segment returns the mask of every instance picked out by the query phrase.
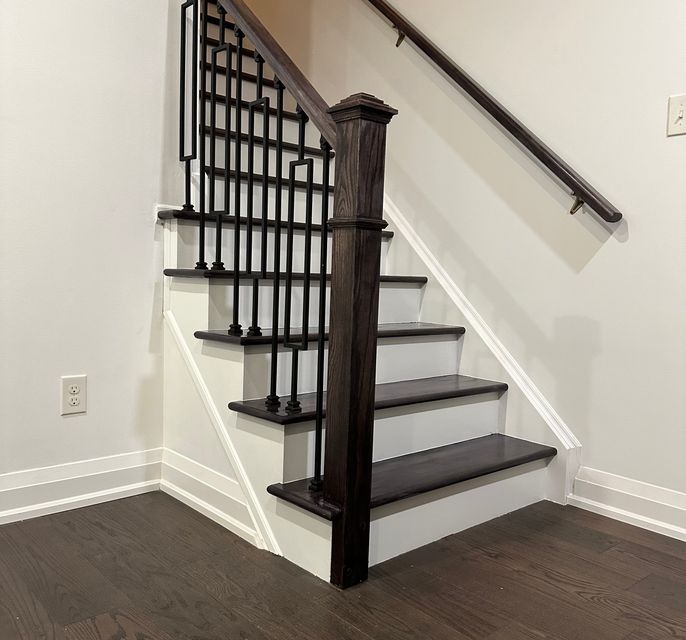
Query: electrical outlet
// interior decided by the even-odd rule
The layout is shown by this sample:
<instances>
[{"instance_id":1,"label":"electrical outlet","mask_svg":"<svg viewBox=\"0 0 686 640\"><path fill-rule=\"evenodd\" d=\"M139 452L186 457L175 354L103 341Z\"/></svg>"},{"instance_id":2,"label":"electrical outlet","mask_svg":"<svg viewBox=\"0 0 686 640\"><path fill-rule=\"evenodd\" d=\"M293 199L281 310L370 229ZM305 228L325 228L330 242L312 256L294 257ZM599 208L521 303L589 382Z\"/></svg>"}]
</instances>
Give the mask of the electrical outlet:
<instances>
[{"instance_id":1,"label":"electrical outlet","mask_svg":"<svg viewBox=\"0 0 686 640\"><path fill-rule=\"evenodd\" d=\"M686 134L686 94L685 95L671 96L669 99L667 136L676 136Z\"/></svg>"},{"instance_id":2,"label":"electrical outlet","mask_svg":"<svg viewBox=\"0 0 686 640\"><path fill-rule=\"evenodd\" d=\"M87 379L86 375L80 375L76 376L63 376L61 379L61 407L60 409L61 415L81 414L86 413L87 405L87 398L86 394L87 390Z\"/></svg>"}]
</instances>

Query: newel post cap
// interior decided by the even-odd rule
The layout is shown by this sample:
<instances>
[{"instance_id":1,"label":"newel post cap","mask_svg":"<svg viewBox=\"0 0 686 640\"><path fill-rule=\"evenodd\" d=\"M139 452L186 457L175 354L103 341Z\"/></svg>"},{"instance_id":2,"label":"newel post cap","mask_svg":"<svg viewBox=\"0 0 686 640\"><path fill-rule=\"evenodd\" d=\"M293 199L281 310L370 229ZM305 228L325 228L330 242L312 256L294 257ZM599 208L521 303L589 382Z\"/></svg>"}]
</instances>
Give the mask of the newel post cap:
<instances>
[{"instance_id":1,"label":"newel post cap","mask_svg":"<svg viewBox=\"0 0 686 640\"><path fill-rule=\"evenodd\" d=\"M397 115L398 111L374 96L366 93L357 93L343 100L337 104L329 108L328 112L337 123L355 119L360 119L377 122L383 124L388 124L393 116Z\"/></svg>"}]
</instances>

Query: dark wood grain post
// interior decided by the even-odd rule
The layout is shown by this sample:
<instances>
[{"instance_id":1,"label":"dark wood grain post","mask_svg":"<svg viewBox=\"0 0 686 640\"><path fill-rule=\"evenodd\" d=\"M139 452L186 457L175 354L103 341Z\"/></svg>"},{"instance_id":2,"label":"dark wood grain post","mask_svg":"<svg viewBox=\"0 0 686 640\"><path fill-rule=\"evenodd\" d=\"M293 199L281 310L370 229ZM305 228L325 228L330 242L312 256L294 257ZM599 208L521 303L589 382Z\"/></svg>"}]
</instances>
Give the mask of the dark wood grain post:
<instances>
[{"instance_id":1,"label":"dark wood grain post","mask_svg":"<svg viewBox=\"0 0 686 640\"><path fill-rule=\"evenodd\" d=\"M332 266L324 489L325 499L342 507L342 514L333 521L331 583L344 589L367 579L368 567L372 456L381 240L381 233L386 225L383 214L386 132L387 125L397 111L371 95L355 94L328 110L337 126L334 218L329 222L333 232Z\"/></svg>"}]
</instances>

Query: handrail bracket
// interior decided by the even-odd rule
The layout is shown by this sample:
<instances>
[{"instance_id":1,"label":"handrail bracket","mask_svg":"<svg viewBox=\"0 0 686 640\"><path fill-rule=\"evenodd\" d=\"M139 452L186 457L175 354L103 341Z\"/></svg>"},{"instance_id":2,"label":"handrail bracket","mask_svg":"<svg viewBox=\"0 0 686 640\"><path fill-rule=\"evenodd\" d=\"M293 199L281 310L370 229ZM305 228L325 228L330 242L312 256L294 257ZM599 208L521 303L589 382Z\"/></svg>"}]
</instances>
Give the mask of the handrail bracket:
<instances>
[{"instance_id":1,"label":"handrail bracket","mask_svg":"<svg viewBox=\"0 0 686 640\"><path fill-rule=\"evenodd\" d=\"M579 211L583 206L585 204L583 200L577 195L573 193L572 194L575 198L575 200L570 210L570 214L573 215Z\"/></svg>"}]
</instances>

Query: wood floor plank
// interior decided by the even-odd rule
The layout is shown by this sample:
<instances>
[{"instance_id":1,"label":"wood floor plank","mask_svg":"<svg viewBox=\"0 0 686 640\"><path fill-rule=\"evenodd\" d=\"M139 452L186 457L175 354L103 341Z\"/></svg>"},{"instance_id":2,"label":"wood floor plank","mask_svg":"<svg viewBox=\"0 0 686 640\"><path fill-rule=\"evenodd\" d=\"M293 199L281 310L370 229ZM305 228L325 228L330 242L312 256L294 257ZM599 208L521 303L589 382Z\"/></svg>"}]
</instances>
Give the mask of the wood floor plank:
<instances>
[{"instance_id":1,"label":"wood floor plank","mask_svg":"<svg viewBox=\"0 0 686 640\"><path fill-rule=\"evenodd\" d=\"M107 516L107 509L71 511L70 517L61 523L82 545L91 562L145 614L153 624L165 631L177 640L224 640L228 637L245 638L252 640L273 640L268 635L252 625L238 614L227 610L200 585L194 584L178 571L179 555L173 547L155 548L148 546L118 522Z\"/></svg>"},{"instance_id":2,"label":"wood floor plank","mask_svg":"<svg viewBox=\"0 0 686 640\"><path fill-rule=\"evenodd\" d=\"M595 513L572 506L563 506L548 502L542 502L533 507L547 518L554 517L560 520L564 520L591 529L616 540L635 543L681 559L686 561L686 543L651 531L630 525L620 521L605 517Z\"/></svg>"},{"instance_id":3,"label":"wood floor plank","mask_svg":"<svg viewBox=\"0 0 686 640\"><path fill-rule=\"evenodd\" d=\"M369 636L328 609L319 605L317 600L312 600L298 590L279 573L264 573L249 565L239 566L217 557L213 566L201 561L186 569L194 579L202 583L212 596L222 603L228 609L239 613L248 620L263 629L272 637L284 640L295 638L306 640L317 640L328 637L334 638L367 640ZM326 588L326 594L337 593L333 588Z\"/></svg>"},{"instance_id":4,"label":"wood floor plank","mask_svg":"<svg viewBox=\"0 0 686 640\"><path fill-rule=\"evenodd\" d=\"M484 640L558 640L559 636L554 636L521 624L514 624L495 632Z\"/></svg>"},{"instance_id":5,"label":"wood floor plank","mask_svg":"<svg viewBox=\"0 0 686 640\"><path fill-rule=\"evenodd\" d=\"M374 585L409 606L416 608L453 629L462 637L474 640L481 640L510 624L510 619L488 609L476 608L465 603L459 590L446 588L446 584L441 580L415 567L406 567L406 571L393 571L387 572L381 567L374 574ZM361 597L365 596L365 585L359 587Z\"/></svg>"},{"instance_id":6,"label":"wood floor plank","mask_svg":"<svg viewBox=\"0 0 686 640\"><path fill-rule=\"evenodd\" d=\"M503 565L521 577L525 577L540 590L545 590L571 606L582 606L586 613L613 620L616 627L632 631L631 626L646 627L660 630L674 638L686 638L686 616L662 607L653 606L644 599L622 590L600 582L587 575L557 566L541 564L533 561L524 554L520 555L514 550L492 550L482 536L481 541L472 539L471 544L482 551L487 560L485 565L495 562Z\"/></svg>"},{"instance_id":7,"label":"wood floor plank","mask_svg":"<svg viewBox=\"0 0 686 640\"><path fill-rule=\"evenodd\" d=\"M459 534L450 540L456 551L462 546L462 554L456 553L454 558L445 553L439 561L427 563L421 569L441 578L458 589L465 601L475 607L491 609L521 624L529 625L553 636L558 636L564 640L586 640L590 638L601 638L605 640L621 640L633 628L627 624L617 624L612 617L594 611L584 602L563 596L553 580L540 580L510 566L499 556L492 557L459 541Z\"/></svg>"},{"instance_id":8,"label":"wood floor plank","mask_svg":"<svg viewBox=\"0 0 686 640\"><path fill-rule=\"evenodd\" d=\"M65 640L174 640L173 637L154 627L151 622L139 613L128 611L113 611L108 613L93 617L70 625L65 628Z\"/></svg>"},{"instance_id":9,"label":"wood floor plank","mask_svg":"<svg viewBox=\"0 0 686 640\"><path fill-rule=\"evenodd\" d=\"M414 640L418 638L430 638L434 640L465 640L466 636L421 611L417 606L411 606L387 593L384 589L370 583L367 583L358 587L320 599L317 604L364 631L376 640Z\"/></svg>"},{"instance_id":10,"label":"wood floor plank","mask_svg":"<svg viewBox=\"0 0 686 640\"><path fill-rule=\"evenodd\" d=\"M653 574L634 584L629 590L633 593L638 595L654 603L660 607L665 607L681 613L682 617L686 617L686 579L682 580L669 579L663 576Z\"/></svg>"},{"instance_id":11,"label":"wood floor plank","mask_svg":"<svg viewBox=\"0 0 686 640\"><path fill-rule=\"evenodd\" d=\"M45 526L45 521L31 520L11 525L4 529L2 549L6 562L11 564L27 585L40 601L52 621L64 626L87 617L96 615L113 607L128 606L129 602L125 595L116 589L73 547L62 544L60 538L54 536L53 527Z\"/></svg>"},{"instance_id":12,"label":"wood floor plank","mask_svg":"<svg viewBox=\"0 0 686 640\"><path fill-rule=\"evenodd\" d=\"M342 593L280 557L261 551L168 496L154 493L0 527L0 640L416 640L641 640L686 639L686 545L597 516L543 502L408 553L371 569L369 582Z\"/></svg>"}]
</instances>

